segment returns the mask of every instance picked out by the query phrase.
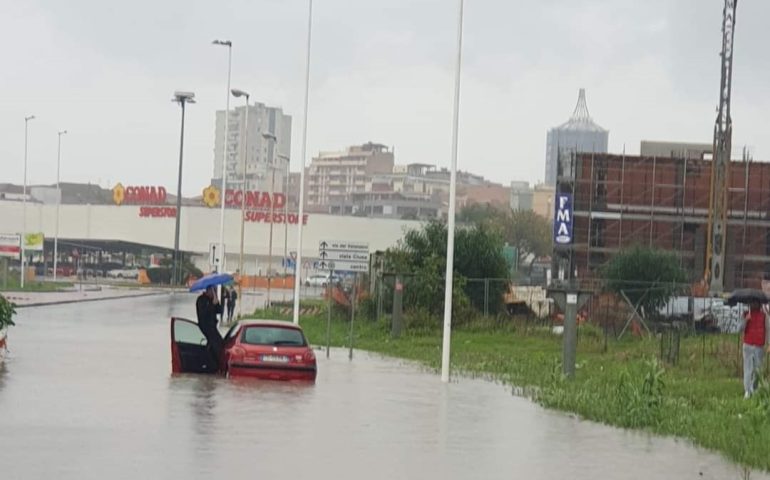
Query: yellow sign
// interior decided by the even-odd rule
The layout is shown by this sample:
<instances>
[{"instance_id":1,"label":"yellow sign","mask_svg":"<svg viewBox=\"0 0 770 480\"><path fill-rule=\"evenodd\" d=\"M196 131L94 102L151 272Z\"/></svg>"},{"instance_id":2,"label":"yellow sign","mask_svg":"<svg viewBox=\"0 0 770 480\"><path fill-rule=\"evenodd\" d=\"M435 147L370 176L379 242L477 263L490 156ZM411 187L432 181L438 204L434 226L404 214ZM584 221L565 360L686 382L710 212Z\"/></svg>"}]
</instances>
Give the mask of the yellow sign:
<instances>
[{"instance_id":1,"label":"yellow sign","mask_svg":"<svg viewBox=\"0 0 770 480\"><path fill-rule=\"evenodd\" d=\"M118 183L112 190L113 200L116 205L120 205L124 202L125 196L125 189L121 183Z\"/></svg>"},{"instance_id":2,"label":"yellow sign","mask_svg":"<svg viewBox=\"0 0 770 480\"><path fill-rule=\"evenodd\" d=\"M44 235L41 231L41 233L29 233L25 234L25 238L24 247L26 251L43 251L44 241Z\"/></svg>"},{"instance_id":3,"label":"yellow sign","mask_svg":"<svg viewBox=\"0 0 770 480\"><path fill-rule=\"evenodd\" d=\"M214 186L212 185L207 187L203 191L203 197L202 199L204 204L209 207L215 207L220 204L221 198L220 191Z\"/></svg>"}]
</instances>

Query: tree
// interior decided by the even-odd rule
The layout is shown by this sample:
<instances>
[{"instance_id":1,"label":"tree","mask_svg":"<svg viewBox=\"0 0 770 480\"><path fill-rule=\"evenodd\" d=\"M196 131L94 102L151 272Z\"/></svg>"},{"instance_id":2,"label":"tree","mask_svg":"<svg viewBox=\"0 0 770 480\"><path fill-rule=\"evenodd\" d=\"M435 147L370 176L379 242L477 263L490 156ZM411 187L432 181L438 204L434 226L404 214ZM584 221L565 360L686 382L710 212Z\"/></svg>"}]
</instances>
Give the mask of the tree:
<instances>
[{"instance_id":1,"label":"tree","mask_svg":"<svg viewBox=\"0 0 770 480\"><path fill-rule=\"evenodd\" d=\"M680 265L679 258L675 253L646 247L638 246L619 253L605 266L603 273L608 289L618 294L624 294L634 306L640 305L645 317L665 305L671 297L677 293L687 281L687 275L685 271Z\"/></svg>"},{"instance_id":2,"label":"tree","mask_svg":"<svg viewBox=\"0 0 770 480\"><path fill-rule=\"evenodd\" d=\"M526 265L529 258L529 266L538 257L550 255L552 251L552 228L550 223L544 218L530 210L512 210L506 219L504 230L504 238L508 243L516 248L518 252L520 265Z\"/></svg>"},{"instance_id":3,"label":"tree","mask_svg":"<svg viewBox=\"0 0 770 480\"><path fill-rule=\"evenodd\" d=\"M456 217L458 222L474 224L485 223L500 224L504 221L508 212L489 204L471 203L462 208Z\"/></svg>"},{"instance_id":4,"label":"tree","mask_svg":"<svg viewBox=\"0 0 770 480\"><path fill-rule=\"evenodd\" d=\"M443 221L433 220L418 229L408 230L398 246L385 251L385 263L387 271L409 276L404 302L409 307L422 309L436 315L443 311L444 286L445 280L447 226ZM469 303L480 310L484 304L484 286L482 282L468 282L467 279L507 278L507 270L502 251L503 243L499 230L492 229L483 224L466 227L458 227L455 233L455 268L453 296L453 306L462 305ZM492 282L489 289L490 311L494 312L502 308L502 295L507 286L504 282Z\"/></svg>"},{"instance_id":5,"label":"tree","mask_svg":"<svg viewBox=\"0 0 770 480\"><path fill-rule=\"evenodd\" d=\"M0 330L10 326L16 325L13 321L13 317L16 313L15 308L15 304L7 300L4 296L0 295Z\"/></svg>"},{"instance_id":6,"label":"tree","mask_svg":"<svg viewBox=\"0 0 770 480\"><path fill-rule=\"evenodd\" d=\"M535 258L550 255L552 250L552 227L550 222L533 211L529 210L520 210L502 209L486 204L472 204L463 208L458 216L458 221L476 224L484 224L491 228L498 228L502 230L503 239L517 249L520 266L530 265Z\"/></svg>"}]
</instances>

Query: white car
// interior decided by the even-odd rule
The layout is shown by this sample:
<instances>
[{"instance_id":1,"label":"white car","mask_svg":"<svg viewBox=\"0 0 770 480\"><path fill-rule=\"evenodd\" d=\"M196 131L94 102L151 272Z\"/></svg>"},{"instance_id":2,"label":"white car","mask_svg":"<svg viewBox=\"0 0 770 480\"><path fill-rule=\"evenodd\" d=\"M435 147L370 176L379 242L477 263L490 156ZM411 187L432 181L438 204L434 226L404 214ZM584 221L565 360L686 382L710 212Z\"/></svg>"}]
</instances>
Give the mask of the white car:
<instances>
[{"instance_id":1,"label":"white car","mask_svg":"<svg viewBox=\"0 0 770 480\"><path fill-rule=\"evenodd\" d=\"M138 279L139 273L138 268L134 267L129 268L108 270L107 277L111 278L124 279Z\"/></svg>"},{"instance_id":2,"label":"white car","mask_svg":"<svg viewBox=\"0 0 770 480\"><path fill-rule=\"evenodd\" d=\"M305 281L305 286L326 287L329 282L336 284L340 282L341 278L335 275L316 274L308 277Z\"/></svg>"}]
</instances>

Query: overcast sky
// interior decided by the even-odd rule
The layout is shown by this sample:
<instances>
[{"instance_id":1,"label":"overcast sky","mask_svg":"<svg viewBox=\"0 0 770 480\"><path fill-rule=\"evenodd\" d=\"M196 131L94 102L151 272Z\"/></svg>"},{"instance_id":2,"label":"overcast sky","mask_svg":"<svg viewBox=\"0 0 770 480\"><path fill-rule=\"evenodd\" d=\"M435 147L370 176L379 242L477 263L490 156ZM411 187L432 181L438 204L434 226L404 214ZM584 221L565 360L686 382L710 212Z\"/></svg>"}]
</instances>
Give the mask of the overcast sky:
<instances>
[{"instance_id":1,"label":"overcast sky","mask_svg":"<svg viewBox=\"0 0 770 480\"><path fill-rule=\"evenodd\" d=\"M183 191L197 195L213 175L214 111L225 107L226 49L209 44L215 37L233 40L233 86L251 92L252 99L284 108L293 118L292 169L300 166L307 0L271 0L209 1L181 0L114 2L99 0L0 0L0 141L1 181L22 182L24 115L37 115L30 124L29 183L55 182L57 130L69 130L63 141L62 181L159 185L175 190L179 132L179 107L170 101L174 90L194 90L198 103L188 108ZM461 106L460 167L505 184L512 180L543 181L546 130L567 120L574 107L579 87L586 87L589 111L597 123L610 130L610 151L637 153L641 139L711 142L718 95L722 0L466 0ZM421 162L449 166L457 1L451 0L315 0L314 11L308 155L374 140L395 147L396 163ZM767 53L770 1L744 0L738 5L733 90L734 152L748 144L757 160L770 159L770 57Z\"/></svg>"}]
</instances>

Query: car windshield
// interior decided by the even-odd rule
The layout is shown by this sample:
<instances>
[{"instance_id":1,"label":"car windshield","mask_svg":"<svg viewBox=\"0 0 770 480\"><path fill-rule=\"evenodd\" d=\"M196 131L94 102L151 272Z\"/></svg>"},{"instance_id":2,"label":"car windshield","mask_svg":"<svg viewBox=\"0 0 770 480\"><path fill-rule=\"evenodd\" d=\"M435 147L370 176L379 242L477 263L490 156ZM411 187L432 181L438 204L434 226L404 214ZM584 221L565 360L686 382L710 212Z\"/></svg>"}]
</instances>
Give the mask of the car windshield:
<instances>
[{"instance_id":1,"label":"car windshield","mask_svg":"<svg viewBox=\"0 0 770 480\"><path fill-rule=\"evenodd\" d=\"M274 327L262 326L253 326L245 328L241 341L245 344L256 345L275 345L298 346L302 346L306 345L305 339L301 331L293 328Z\"/></svg>"}]
</instances>

